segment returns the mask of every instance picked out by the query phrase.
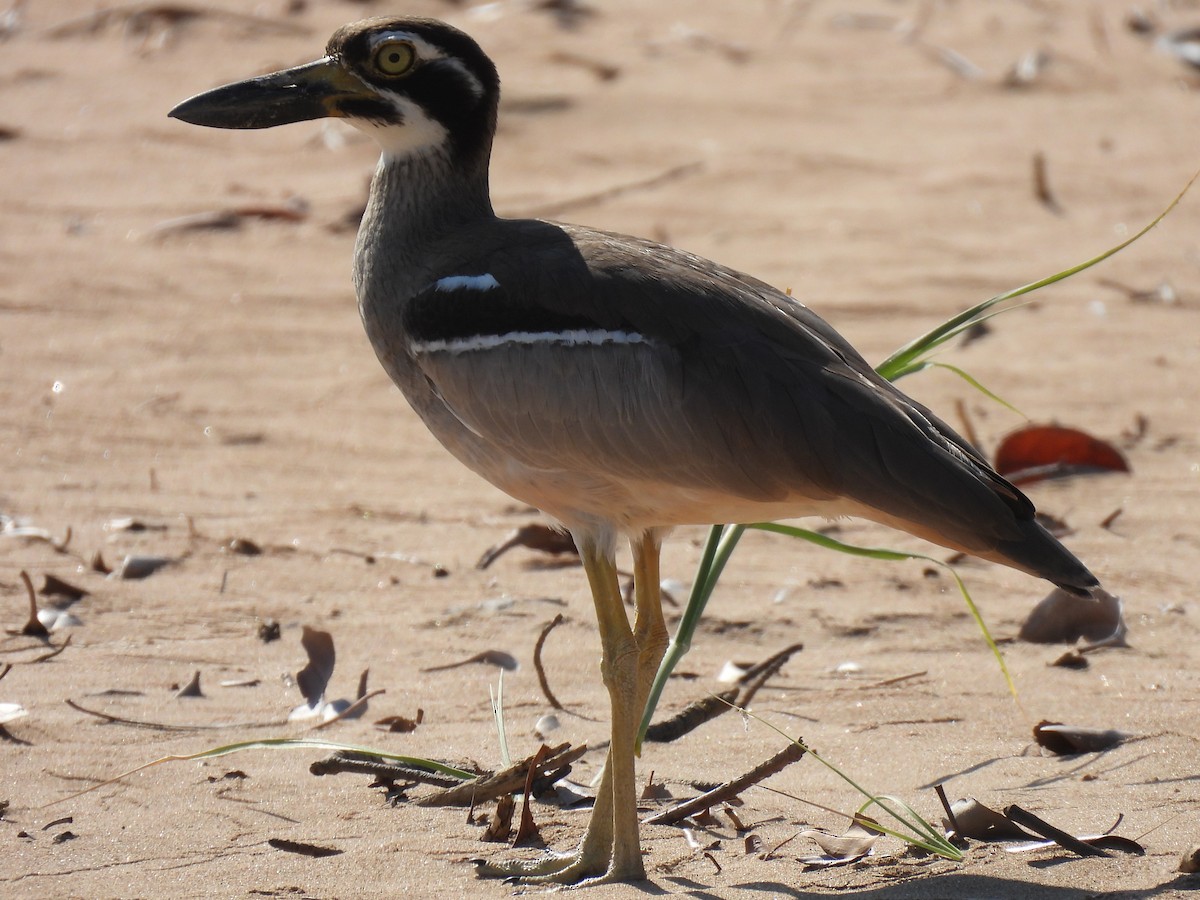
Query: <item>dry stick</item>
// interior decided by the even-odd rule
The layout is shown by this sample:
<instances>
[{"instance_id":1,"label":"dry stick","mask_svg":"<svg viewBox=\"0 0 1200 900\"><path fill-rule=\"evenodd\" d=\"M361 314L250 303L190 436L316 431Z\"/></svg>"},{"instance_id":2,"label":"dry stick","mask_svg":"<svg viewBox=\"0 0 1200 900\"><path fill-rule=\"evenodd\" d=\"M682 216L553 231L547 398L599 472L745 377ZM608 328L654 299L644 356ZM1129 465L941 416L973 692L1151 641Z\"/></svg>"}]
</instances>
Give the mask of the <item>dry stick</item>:
<instances>
[{"instance_id":1,"label":"dry stick","mask_svg":"<svg viewBox=\"0 0 1200 900\"><path fill-rule=\"evenodd\" d=\"M675 805L644 820L648 824L673 824L689 816L736 797L751 786L777 773L792 763L798 761L806 753L806 748L797 742L789 742L785 747L771 758L743 775L695 798Z\"/></svg>"},{"instance_id":2,"label":"dry stick","mask_svg":"<svg viewBox=\"0 0 1200 900\"><path fill-rule=\"evenodd\" d=\"M64 702L75 710L101 719L111 723L163 731L194 731L248 728L272 728L287 725L287 721L249 722L238 722L207 724L173 724L131 719L117 716L87 708L68 698Z\"/></svg>"},{"instance_id":3,"label":"dry stick","mask_svg":"<svg viewBox=\"0 0 1200 900\"><path fill-rule=\"evenodd\" d=\"M541 658L541 653L545 642L550 632L565 620L563 615L559 612L542 630L535 644L533 655L533 660L538 680L543 693L551 707L561 711L565 711L564 707L551 690L545 673Z\"/></svg>"},{"instance_id":4,"label":"dry stick","mask_svg":"<svg viewBox=\"0 0 1200 900\"><path fill-rule=\"evenodd\" d=\"M20 576L28 592L29 608L29 617L26 623L19 633L26 636L34 636L48 639L49 632L38 618L38 609L35 590L31 579L26 570L21 570Z\"/></svg>"},{"instance_id":5,"label":"dry stick","mask_svg":"<svg viewBox=\"0 0 1200 900\"><path fill-rule=\"evenodd\" d=\"M945 811L950 826L954 833L960 840L964 839L963 835L944 789L943 785L939 783L933 787Z\"/></svg>"},{"instance_id":6,"label":"dry stick","mask_svg":"<svg viewBox=\"0 0 1200 900\"><path fill-rule=\"evenodd\" d=\"M1003 810L1004 816L1014 823L1023 826L1081 856L1094 856L1107 857L1111 855L1104 850L1087 844L1071 835L1051 825L1046 821L1016 805L1010 805Z\"/></svg>"},{"instance_id":7,"label":"dry stick","mask_svg":"<svg viewBox=\"0 0 1200 900\"><path fill-rule=\"evenodd\" d=\"M510 794L522 788L526 780L526 773L533 761L529 758L497 773L485 775L420 799L415 804L424 807L478 805L505 794ZM567 742L550 749L539 768L543 774L564 769L584 755L588 749L586 744L574 748Z\"/></svg>"},{"instance_id":8,"label":"dry stick","mask_svg":"<svg viewBox=\"0 0 1200 900\"><path fill-rule=\"evenodd\" d=\"M1046 157L1043 152L1039 151L1034 154L1032 160L1034 193L1037 200L1050 211L1058 216L1064 212L1054 195L1049 185Z\"/></svg>"},{"instance_id":9,"label":"dry stick","mask_svg":"<svg viewBox=\"0 0 1200 900\"><path fill-rule=\"evenodd\" d=\"M736 707L744 708L767 681L774 676L792 655L803 648L803 644L798 643L790 646L748 669L739 679L739 686L725 691L718 695L710 695L690 704L674 716L651 725L646 731L645 740L654 743L671 742L685 735L706 722Z\"/></svg>"},{"instance_id":10,"label":"dry stick","mask_svg":"<svg viewBox=\"0 0 1200 900\"><path fill-rule=\"evenodd\" d=\"M382 760L378 758L349 751L337 751L331 755L310 765L310 773L317 776L345 773L368 774L382 781L407 781L425 783L441 788L450 788L462 784L461 779L428 771L412 765Z\"/></svg>"}]
</instances>

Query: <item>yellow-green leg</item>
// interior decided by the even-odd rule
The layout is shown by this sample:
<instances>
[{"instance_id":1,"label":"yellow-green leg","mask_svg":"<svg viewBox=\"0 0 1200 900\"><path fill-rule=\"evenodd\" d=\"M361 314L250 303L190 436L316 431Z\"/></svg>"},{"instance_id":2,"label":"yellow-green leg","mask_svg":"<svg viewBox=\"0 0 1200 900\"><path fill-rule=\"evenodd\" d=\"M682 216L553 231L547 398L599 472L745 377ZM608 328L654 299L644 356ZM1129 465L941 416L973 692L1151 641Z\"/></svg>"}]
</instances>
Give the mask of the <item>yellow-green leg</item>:
<instances>
[{"instance_id":1,"label":"yellow-green leg","mask_svg":"<svg viewBox=\"0 0 1200 900\"><path fill-rule=\"evenodd\" d=\"M610 696L612 727L610 746L589 828L576 854L553 856L539 860L478 864L479 875L513 877L532 882L591 883L640 880L645 877L638 832L634 747L638 725L648 689L667 641L659 603L658 536L648 532L634 542L636 631L631 628L623 603L612 551L585 535L575 535L593 597L601 640L601 671Z\"/></svg>"}]
</instances>

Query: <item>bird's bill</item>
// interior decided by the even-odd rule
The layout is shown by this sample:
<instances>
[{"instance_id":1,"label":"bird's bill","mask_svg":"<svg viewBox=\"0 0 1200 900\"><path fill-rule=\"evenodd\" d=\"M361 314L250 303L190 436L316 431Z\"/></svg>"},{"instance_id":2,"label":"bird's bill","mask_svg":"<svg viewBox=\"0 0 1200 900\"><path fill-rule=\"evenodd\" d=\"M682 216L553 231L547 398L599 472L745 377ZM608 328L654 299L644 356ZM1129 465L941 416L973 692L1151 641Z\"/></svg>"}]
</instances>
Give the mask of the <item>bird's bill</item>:
<instances>
[{"instance_id":1,"label":"bird's bill","mask_svg":"<svg viewBox=\"0 0 1200 900\"><path fill-rule=\"evenodd\" d=\"M327 117L341 117L340 103L363 99L365 85L331 58L326 57L307 64L219 87L187 99L170 111L169 116L195 125L233 129L258 129Z\"/></svg>"}]
</instances>

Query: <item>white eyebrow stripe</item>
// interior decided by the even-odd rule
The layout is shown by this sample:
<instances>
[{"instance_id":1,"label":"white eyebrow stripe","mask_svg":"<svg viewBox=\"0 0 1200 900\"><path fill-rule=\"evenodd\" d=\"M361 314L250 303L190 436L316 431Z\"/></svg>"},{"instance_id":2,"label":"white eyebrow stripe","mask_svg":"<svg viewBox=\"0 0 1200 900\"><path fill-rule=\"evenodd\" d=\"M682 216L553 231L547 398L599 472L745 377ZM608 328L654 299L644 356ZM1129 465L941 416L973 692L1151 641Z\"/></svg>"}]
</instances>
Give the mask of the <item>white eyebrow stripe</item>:
<instances>
[{"instance_id":1,"label":"white eyebrow stripe","mask_svg":"<svg viewBox=\"0 0 1200 900\"><path fill-rule=\"evenodd\" d=\"M446 292L461 290L487 291L500 288L500 284L490 272L475 276L463 275L447 276L436 281L433 286L435 291Z\"/></svg>"},{"instance_id":2,"label":"white eyebrow stripe","mask_svg":"<svg viewBox=\"0 0 1200 900\"><path fill-rule=\"evenodd\" d=\"M453 354L495 349L509 345L559 345L567 347L592 347L610 344L625 345L653 343L650 339L636 332L579 329L574 330L547 332L513 332L414 343L411 348L415 354L446 352Z\"/></svg>"}]
</instances>

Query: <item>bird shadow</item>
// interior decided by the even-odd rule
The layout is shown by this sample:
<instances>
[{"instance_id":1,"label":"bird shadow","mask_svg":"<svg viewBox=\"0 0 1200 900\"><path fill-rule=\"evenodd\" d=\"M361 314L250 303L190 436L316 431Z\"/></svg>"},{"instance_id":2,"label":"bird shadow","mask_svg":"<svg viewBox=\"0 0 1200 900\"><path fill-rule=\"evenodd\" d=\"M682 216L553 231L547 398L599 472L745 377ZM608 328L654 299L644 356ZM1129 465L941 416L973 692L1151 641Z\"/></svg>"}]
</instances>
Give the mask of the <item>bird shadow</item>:
<instances>
[{"instance_id":1,"label":"bird shadow","mask_svg":"<svg viewBox=\"0 0 1200 900\"><path fill-rule=\"evenodd\" d=\"M952 873L944 875L919 878L903 884L890 883L884 886L841 890L838 896L866 900L927 900L931 897L1018 897L1022 900L1079 900L1079 887L1036 885L1023 880L965 873ZM672 876L665 879L682 889L683 895L703 900L722 900L730 889L749 896L756 892L766 897L800 900L815 900L828 897L828 891L807 891L788 884L772 881L748 881L715 889L684 877ZM1130 890L1126 889L1088 893L1088 897L1097 900L1110 897L1122 900L1146 900L1184 892L1200 895L1200 877L1179 875L1170 880L1150 888Z\"/></svg>"}]
</instances>

